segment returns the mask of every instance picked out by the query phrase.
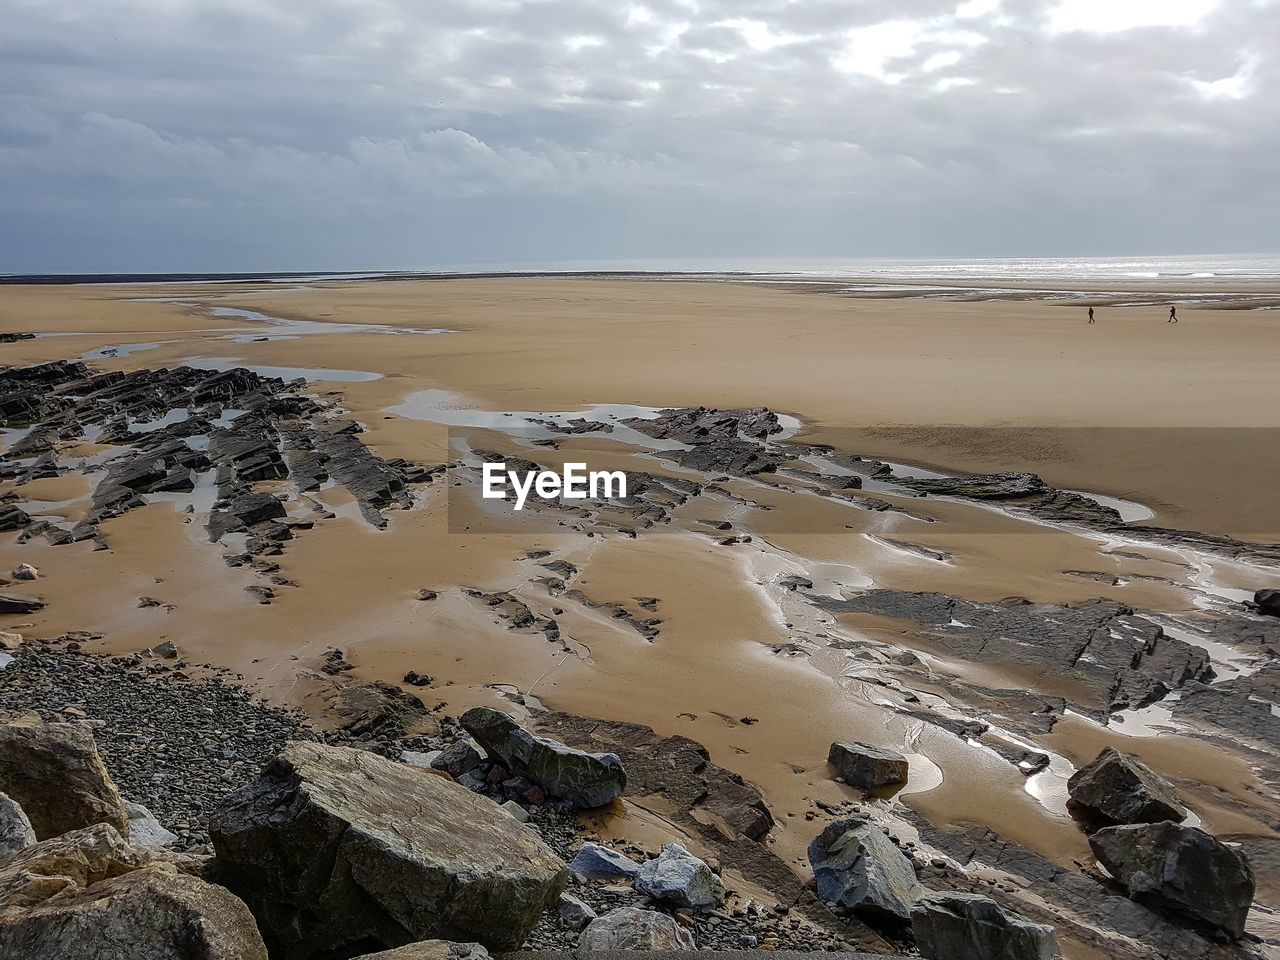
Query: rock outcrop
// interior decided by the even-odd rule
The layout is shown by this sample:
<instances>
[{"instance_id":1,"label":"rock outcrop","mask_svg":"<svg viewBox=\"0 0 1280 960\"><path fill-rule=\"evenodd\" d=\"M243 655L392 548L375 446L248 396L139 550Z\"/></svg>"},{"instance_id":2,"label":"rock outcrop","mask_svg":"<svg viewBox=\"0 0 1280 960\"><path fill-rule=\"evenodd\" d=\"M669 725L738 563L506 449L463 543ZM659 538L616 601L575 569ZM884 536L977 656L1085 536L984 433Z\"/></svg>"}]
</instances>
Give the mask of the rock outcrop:
<instances>
[{"instance_id":1,"label":"rock outcrop","mask_svg":"<svg viewBox=\"0 0 1280 960\"><path fill-rule=\"evenodd\" d=\"M465 712L460 723L493 759L500 760L509 771L538 785L549 795L581 808L595 807L611 802L622 794L627 782L626 772L618 755L610 753L591 754L533 734L524 729L510 716L487 707L477 707Z\"/></svg>"},{"instance_id":2,"label":"rock outcrop","mask_svg":"<svg viewBox=\"0 0 1280 960\"><path fill-rule=\"evenodd\" d=\"M854 741L845 740L832 743L829 751L828 762L833 766L847 785L862 788L875 788L906 783L909 767L907 759L899 752L869 745Z\"/></svg>"},{"instance_id":3,"label":"rock outcrop","mask_svg":"<svg viewBox=\"0 0 1280 960\"><path fill-rule=\"evenodd\" d=\"M1253 602L1259 613L1280 618L1280 589L1260 589L1254 593Z\"/></svg>"},{"instance_id":4,"label":"rock outcrop","mask_svg":"<svg viewBox=\"0 0 1280 960\"><path fill-rule=\"evenodd\" d=\"M1234 940L1243 935L1247 914L1255 892L1255 880L1246 855L1200 829L1166 822L1154 824L1128 825L1103 828L1091 835L1088 842L1096 857L1130 897L1149 906L1170 910Z\"/></svg>"},{"instance_id":5,"label":"rock outcrop","mask_svg":"<svg viewBox=\"0 0 1280 960\"><path fill-rule=\"evenodd\" d=\"M248 908L227 891L162 863L153 863L129 845L111 825L99 824L36 844L0 864L0 957L70 960L172 960L177 957L207 960L266 960L266 949Z\"/></svg>"},{"instance_id":6,"label":"rock outcrop","mask_svg":"<svg viewBox=\"0 0 1280 960\"><path fill-rule=\"evenodd\" d=\"M693 935L680 926L671 916L653 911L630 907L621 907L591 921L579 938L578 951L631 950L657 951L666 950L694 949L696 945Z\"/></svg>"},{"instance_id":7,"label":"rock outcrop","mask_svg":"<svg viewBox=\"0 0 1280 960\"><path fill-rule=\"evenodd\" d=\"M901 925L911 922L911 905L926 891L917 881L911 862L879 826L845 819L831 824L809 845L808 854L814 873L818 895L821 900L854 913L870 923Z\"/></svg>"},{"instance_id":8,"label":"rock outcrop","mask_svg":"<svg viewBox=\"0 0 1280 960\"><path fill-rule=\"evenodd\" d=\"M568 874L565 865L535 835L489 802L452 782L356 749L297 742L288 744L255 781L229 796L211 818L210 832L226 884L250 905L276 957L299 960L432 938L477 941L491 948L512 949L521 945L544 909L555 904Z\"/></svg>"},{"instance_id":9,"label":"rock outcrop","mask_svg":"<svg viewBox=\"0 0 1280 960\"><path fill-rule=\"evenodd\" d=\"M26 811L38 839L45 839L97 823L107 823L122 832L127 832L129 819L121 798L99 755L91 732L87 727L70 724L41 724L32 726L0 725L0 791L6 793Z\"/></svg>"},{"instance_id":10,"label":"rock outcrop","mask_svg":"<svg viewBox=\"0 0 1280 960\"><path fill-rule=\"evenodd\" d=\"M1054 928L1046 925L1031 923L1008 913L992 900L976 894L957 892L927 893L916 901L911 910L912 929L920 955L928 960L1044 960L1054 960L1060 953Z\"/></svg>"},{"instance_id":11,"label":"rock outcrop","mask_svg":"<svg viewBox=\"0 0 1280 960\"><path fill-rule=\"evenodd\" d=\"M723 883L706 862L695 856L678 843L668 843L662 847L659 856L641 865L634 881L635 889L653 900L694 909L710 909L720 904L726 896Z\"/></svg>"},{"instance_id":12,"label":"rock outcrop","mask_svg":"<svg viewBox=\"0 0 1280 960\"><path fill-rule=\"evenodd\" d=\"M1092 762L1076 771L1067 781L1071 807L1085 819L1101 826L1169 821L1180 822L1186 818L1187 811L1178 801L1171 786L1136 758L1107 746Z\"/></svg>"},{"instance_id":13,"label":"rock outcrop","mask_svg":"<svg viewBox=\"0 0 1280 960\"><path fill-rule=\"evenodd\" d=\"M314 686L304 699L313 706L325 721L359 739L375 738L392 739L408 736L430 736L439 732L439 722L418 698L394 685L383 681L369 681L350 676L325 674L313 671L299 673L299 679Z\"/></svg>"}]
</instances>

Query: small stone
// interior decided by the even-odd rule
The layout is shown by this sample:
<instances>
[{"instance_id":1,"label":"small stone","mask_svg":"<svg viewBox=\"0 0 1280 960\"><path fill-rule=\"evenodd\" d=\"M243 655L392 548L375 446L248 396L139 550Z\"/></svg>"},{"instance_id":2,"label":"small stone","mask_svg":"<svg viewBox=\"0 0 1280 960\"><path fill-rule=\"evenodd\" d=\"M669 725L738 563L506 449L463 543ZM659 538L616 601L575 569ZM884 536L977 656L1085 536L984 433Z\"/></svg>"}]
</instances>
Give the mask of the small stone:
<instances>
[{"instance_id":1,"label":"small stone","mask_svg":"<svg viewBox=\"0 0 1280 960\"><path fill-rule=\"evenodd\" d=\"M828 761L836 770L843 781L850 786L871 789L905 783L908 777L909 767L907 759L899 752L847 740L832 743L829 752Z\"/></svg>"},{"instance_id":2,"label":"small stone","mask_svg":"<svg viewBox=\"0 0 1280 960\"><path fill-rule=\"evenodd\" d=\"M21 563L12 571L12 579L22 581L36 581L39 577L39 572L37 568L28 563Z\"/></svg>"}]
</instances>

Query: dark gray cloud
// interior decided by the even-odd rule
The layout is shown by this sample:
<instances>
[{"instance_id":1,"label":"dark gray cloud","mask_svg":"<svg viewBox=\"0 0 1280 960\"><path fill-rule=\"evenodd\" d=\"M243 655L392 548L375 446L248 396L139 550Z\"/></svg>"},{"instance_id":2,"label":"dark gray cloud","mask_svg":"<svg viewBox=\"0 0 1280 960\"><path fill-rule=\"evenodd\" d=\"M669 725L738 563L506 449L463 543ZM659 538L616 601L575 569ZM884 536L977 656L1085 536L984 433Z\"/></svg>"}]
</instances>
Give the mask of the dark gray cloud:
<instances>
[{"instance_id":1,"label":"dark gray cloud","mask_svg":"<svg viewBox=\"0 0 1280 960\"><path fill-rule=\"evenodd\" d=\"M1274 250L1279 189L1273 170L1280 140L1280 6L1273 0L919 0L655 0L609 3L592 0L123 0L0 0L0 272L42 271L416 267L450 263L618 258L1055 254Z\"/></svg>"}]
</instances>

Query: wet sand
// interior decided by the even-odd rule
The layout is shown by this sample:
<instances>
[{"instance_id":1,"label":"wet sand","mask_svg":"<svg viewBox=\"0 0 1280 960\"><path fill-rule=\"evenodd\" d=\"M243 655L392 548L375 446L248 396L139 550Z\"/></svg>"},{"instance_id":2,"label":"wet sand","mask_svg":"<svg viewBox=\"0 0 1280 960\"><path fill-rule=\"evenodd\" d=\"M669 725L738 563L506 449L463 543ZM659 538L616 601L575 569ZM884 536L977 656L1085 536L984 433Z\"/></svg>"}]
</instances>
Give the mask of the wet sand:
<instances>
[{"instance_id":1,"label":"wet sand","mask_svg":"<svg viewBox=\"0 0 1280 960\"><path fill-rule=\"evenodd\" d=\"M1016 595L1040 602L1077 602L1103 596L1153 612L1193 614L1218 592L1280 585L1276 570L1151 545L1123 550L1099 535L1047 526L968 502L896 499L925 518L872 512L804 493L804 483L784 476L780 485L733 479L723 486L759 509L722 497L716 504L753 542L721 547L702 524L712 503L675 511L670 527L635 539L577 534L531 514L495 533L466 532L476 508L438 482L379 532L326 498L339 515L291 542L278 564L296 584L263 606L245 592L254 574L227 566L199 522L158 502L104 524L110 550L0 539L6 570L21 560L39 566L45 610L3 625L35 635L71 630L102 631L102 649L133 652L167 637L189 658L235 667L273 696L291 699L298 665L336 645L365 677L397 681L410 669L438 678L433 688L410 690L457 713L480 702L510 708L513 689L561 711L643 723L706 743L714 761L760 786L778 822L769 843L802 874L816 800L835 804L857 794L833 781L824 760L831 740L850 738L906 750L915 758L911 785L896 799L940 825L985 825L1065 865L1089 856L1082 833L1054 800L1036 799L1019 770L994 753L911 718L858 672L866 665L814 639L836 636L929 653L911 627L823 614L776 585L785 573L805 574L844 595L870 586L943 592L983 602ZM428 390L448 391L457 407L485 411L583 411L598 405L767 407L802 419L801 439L847 452L958 471L1033 470L1057 486L1128 499L1152 508L1156 524L1277 542L1280 405L1280 317L1269 311L1183 309L1176 328L1158 306L1106 309L1090 327L1079 309L1048 302L867 299L725 283L537 279L324 283L293 290L269 285L0 287L0 331L77 333L0 345L6 364L70 358L113 344L159 344L153 348L93 361L100 370L133 370L202 357L235 358L249 365L376 372L376 380L318 379L309 388L348 409L376 453L431 465L454 458L446 425L390 412ZM1246 762L1196 740L1129 737L1093 722L1068 716L1040 746L1078 767L1107 742L1141 754L1158 771L1211 785L1188 800L1209 829L1268 837L1280 807ZM618 438L562 437L560 450L525 447L494 429L453 427L473 445L553 464L570 459L679 477L683 471ZM137 297L163 297L305 321L453 331L446 334L321 332L257 342L289 331ZM511 630L463 588L516 594L536 615L556 618L570 653L533 632ZM1010 673L932 654L938 676L1057 693L1058 678ZM85 509L83 477L27 483L17 494L63 517ZM594 604L636 605L653 596L662 625L653 643ZM535 549L575 564L581 600L548 592ZM945 562L912 553L894 542L942 551ZM814 647L800 657L778 651L799 639ZM413 598L423 586L440 593L432 602ZM140 596L174 606L138 608Z\"/></svg>"}]
</instances>

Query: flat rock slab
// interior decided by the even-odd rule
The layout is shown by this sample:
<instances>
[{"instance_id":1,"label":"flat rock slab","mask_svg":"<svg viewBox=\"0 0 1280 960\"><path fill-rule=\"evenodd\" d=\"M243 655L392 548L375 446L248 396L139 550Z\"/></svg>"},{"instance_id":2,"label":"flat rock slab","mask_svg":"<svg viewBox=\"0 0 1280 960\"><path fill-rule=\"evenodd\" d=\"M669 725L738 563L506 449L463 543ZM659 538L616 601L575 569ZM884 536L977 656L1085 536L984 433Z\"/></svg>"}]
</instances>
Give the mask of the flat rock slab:
<instances>
[{"instance_id":1,"label":"flat rock slab","mask_svg":"<svg viewBox=\"0 0 1280 960\"><path fill-rule=\"evenodd\" d=\"M210 832L225 883L250 905L275 958L297 960L371 952L433 937L506 949L522 944L544 910L555 905L567 878L567 867L535 834L487 800L444 778L357 749L293 742L269 763L258 779L226 798L211 820Z\"/></svg>"}]
</instances>

